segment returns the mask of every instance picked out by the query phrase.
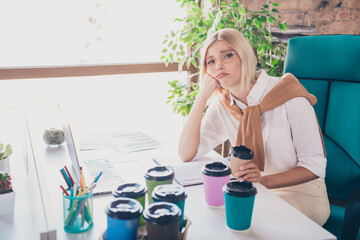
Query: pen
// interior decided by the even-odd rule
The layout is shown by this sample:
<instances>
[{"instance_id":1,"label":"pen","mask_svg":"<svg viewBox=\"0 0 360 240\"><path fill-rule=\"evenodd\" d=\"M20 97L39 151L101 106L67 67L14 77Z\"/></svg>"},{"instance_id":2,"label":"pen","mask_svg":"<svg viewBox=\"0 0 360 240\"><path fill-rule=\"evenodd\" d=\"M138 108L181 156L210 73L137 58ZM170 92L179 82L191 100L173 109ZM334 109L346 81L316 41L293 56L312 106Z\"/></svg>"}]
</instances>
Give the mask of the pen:
<instances>
[{"instance_id":1,"label":"pen","mask_svg":"<svg viewBox=\"0 0 360 240\"><path fill-rule=\"evenodd\" d=\"M61 169L60 172L64 179L69 189L71 187L71 183L69 183L69 181L64 174L63 169Z\"/></svg>"},{"instance_id":2,"label":"pen","mask_svg":"<svg viewBox=\"0 0 360 240\"><path fill-rule=\"evenodd\" d=\"M60 185L60 187L63 191L66 196L70 196L69 195L68 193L62 185Z\"/></svg>"},{"instance_id":3,"label":"pen","mask_svg":"<svg viewBox=\"0 0 360 240\"><path fill-rule=\"evenodd\" d=\"M96 184L102 174L102 172L100 172L98 176L94 178L93 182L88 186L91 187L95 182Z\"/></svg>"}]
</instances>

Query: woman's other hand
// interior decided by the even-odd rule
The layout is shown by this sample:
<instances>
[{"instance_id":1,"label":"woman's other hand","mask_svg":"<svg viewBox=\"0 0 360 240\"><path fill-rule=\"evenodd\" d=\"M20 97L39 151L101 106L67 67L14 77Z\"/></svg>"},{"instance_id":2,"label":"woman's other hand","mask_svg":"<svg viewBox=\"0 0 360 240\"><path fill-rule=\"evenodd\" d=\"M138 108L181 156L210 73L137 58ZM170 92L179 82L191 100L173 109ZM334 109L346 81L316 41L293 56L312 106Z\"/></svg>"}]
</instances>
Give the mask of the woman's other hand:
<instances>
[{"instance_id":1,"label":"woman's other hand","mask_svg":"<svg viewBox=\"0 0 360 240\"><path fill-rule=\"evenodd\" d=\"M210 98L214 91L219 85L218 81L215 78L208 74L205 74L203 78L200 82L199 91L198 96L208 99Z\"/></svg>"},{"instance_id":2,"label":"woman's other hand","mask_svg":"<svg viewBox=\"0 0 360 240\"><path fill-rule=\"evenodd\" d=\"M260 171L257 165L253 162L250 162L243 165L241 165L239 171L234 174L234 177L238 178L240 180L245 180L251 182L261 182L262 180L261 172Z\"/></svg>"}]
</instances>

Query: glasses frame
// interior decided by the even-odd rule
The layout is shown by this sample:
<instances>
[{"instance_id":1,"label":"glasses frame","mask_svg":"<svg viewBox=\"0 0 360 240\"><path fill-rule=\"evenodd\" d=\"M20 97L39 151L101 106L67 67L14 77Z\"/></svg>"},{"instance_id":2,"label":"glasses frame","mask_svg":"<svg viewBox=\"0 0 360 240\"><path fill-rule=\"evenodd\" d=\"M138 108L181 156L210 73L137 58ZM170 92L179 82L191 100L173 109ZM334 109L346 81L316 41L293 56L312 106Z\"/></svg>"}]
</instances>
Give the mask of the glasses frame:
<instances>
[{"instance_id":1,"label":"glasses frame","mask_svg":"<svg viewBox=\"0 0 360 240\"><path fill-rule=\"evenodd\" d=\"M224 56L226 56L226 55L231 53L232 54L238 54L237 52L233 50L229 50L229 52L226 51ZM217 61L219 61L223 64L229 64L232 60L228 63L224 63L224 59L218 60L220 59L217 59L213 58ZM203 63L207 70L208 69L209 69L207 62L207 59L205 59L204 63ZM213 64L211 65L215 67L216 63L216 62ZM210 67L210 70L214 69L212 68L214 67Z\"/></svg>"}]
</instances>

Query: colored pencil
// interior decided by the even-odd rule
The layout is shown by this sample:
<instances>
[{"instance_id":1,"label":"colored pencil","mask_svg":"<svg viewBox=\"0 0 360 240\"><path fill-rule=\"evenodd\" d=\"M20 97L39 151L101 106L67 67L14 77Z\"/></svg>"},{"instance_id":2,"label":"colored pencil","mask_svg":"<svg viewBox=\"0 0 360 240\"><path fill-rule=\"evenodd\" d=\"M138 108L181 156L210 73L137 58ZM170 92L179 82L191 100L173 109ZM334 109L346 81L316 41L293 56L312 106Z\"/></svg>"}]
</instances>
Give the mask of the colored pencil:
<instances>
[{"instance_id":1,"label":"colored pencil","mask_svg":"<svg viewBox=\"0 0 360 240\"><path fill-rule=\"evenodd\" d=\"M66 196L70 196L69 195L68 193L62 185L60 185L60 187L63 191Z\"/></svg>"},{"instance_id":2,"label":"colored pencil","mask_svg":"<svg viewBox=\"0 0 360 240\"><path fill-rule=\"evenodd\" d=\"M66 166L64 166L64 168L66 172L67 173L70 180L73 185L74 183L74 181L68 170Z\"/></svg>"}]
</instances>

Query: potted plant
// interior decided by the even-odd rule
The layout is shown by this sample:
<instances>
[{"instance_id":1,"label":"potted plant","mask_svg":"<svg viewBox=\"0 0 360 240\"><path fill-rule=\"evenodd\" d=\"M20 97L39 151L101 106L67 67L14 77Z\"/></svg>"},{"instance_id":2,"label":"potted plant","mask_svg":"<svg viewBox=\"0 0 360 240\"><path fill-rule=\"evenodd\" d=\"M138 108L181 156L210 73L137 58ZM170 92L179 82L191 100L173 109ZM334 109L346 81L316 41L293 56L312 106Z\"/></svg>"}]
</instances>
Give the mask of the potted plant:
<instances>
[{"instance_id":1,"label":"potted plant","mask_svg":"<svg viewBox=\"0 0 360 240\"><path fill-rule=\"evenodd\" d=\"M15 197L15 192L13 191L10 174L6 172L0 172L0 215L10 214L13 213L14 209Z\"/></svg>"},{"instance_id":2,"label":"potted plant","mask_svg":"<svg viewBox=\"0 0 360 240\"><path fill-rule=\"evenodd\" d=\"M171 31L171 34L166 35L163 43L165 47L162 51L161 59L167 64L177 62L179 71L185 66L193 69L185 82L175 80L169 83L170 87L168 101L166 102L172 102L174 111L178 114L187 116L197 95L198 89L197 77L199 72L200 49L207 37L217 30L224 28L235 28L242 32L252 46L257 57L260 67L266 70L269 75L274 76L280 76L283 71L283 67L284 57L286 53L286 45L271 35L270 28L273 25L278 25L284 32L287 27L286 22L281 22L279 13L277 9L279 4L274 2L264 3L260 10L249 13L240 0L207 0L212 4L209 9L204 9L204 1L198 0L175 0L181 3L180 7L185 7L189 10L186 18L176 18L174 22L184 22L183 28L177 31Z\"/></svg>"},{"instance_id":3,"label":"potted plant","mask_svg":"<svg viewBox=\"0 0 360 240\"><path fill-rule=\"evenodd\" d=\"M7 144L4 149L4 144L0 143L0 171L11 173L10 172L9 157L12 153L12 149L10 144Z\"/></svg>"}]
</instances>

